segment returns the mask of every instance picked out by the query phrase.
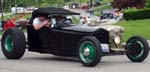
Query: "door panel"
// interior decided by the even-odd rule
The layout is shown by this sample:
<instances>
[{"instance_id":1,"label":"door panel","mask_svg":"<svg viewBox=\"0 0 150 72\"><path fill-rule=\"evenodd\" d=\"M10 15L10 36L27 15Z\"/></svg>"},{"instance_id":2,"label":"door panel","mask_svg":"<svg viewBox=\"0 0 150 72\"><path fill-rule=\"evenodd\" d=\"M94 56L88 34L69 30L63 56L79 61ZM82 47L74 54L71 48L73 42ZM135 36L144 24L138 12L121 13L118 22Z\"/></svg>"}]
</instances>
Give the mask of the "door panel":
<instances>
[{"instance_id":1,"label":"door panel","mask_svg":"<svg viewBox=\"0 0 150 72\"><path fill-rule=\"evenodd\" d=\"M39 31L40 37L42 41L42 47L45 49L56 51L63 54L69 54L76 53L77 48L78 44L78 43L82 37L83 38L85 36L90 35L87 33L83 33L79 32L69 31L61 29L55 29L43 28L43 29Z\"/></svg>"}]
</instances>

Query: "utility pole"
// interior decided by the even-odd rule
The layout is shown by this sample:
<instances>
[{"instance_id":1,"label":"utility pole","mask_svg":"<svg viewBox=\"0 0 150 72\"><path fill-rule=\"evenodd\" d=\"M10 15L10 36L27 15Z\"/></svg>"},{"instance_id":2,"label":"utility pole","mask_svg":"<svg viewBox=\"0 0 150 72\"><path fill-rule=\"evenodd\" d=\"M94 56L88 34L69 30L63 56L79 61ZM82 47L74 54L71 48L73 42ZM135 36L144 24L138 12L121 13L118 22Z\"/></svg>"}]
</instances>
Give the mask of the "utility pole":
<instances>
[{"instance_id":1,"label":"utility pole","mask_svg":"<svg viewBox=\"0 0 150 72\"><path fill-rule=\"evenodd\" d=\"M40 3L41 1L40 0L36 0L37 4L38 2L38 6L39 8L41 4Z\"/></svg>"},{"instance_id":2,"label":"utility pole","mask_svg":"<svg viewBox=\"0 0 150 72\"><path fill-rule=\"evenodd\" d=\"M39 8L40 6L40 0L38 0Z\"/></svg>"},{"instance_id":3,"label":"utility pole","mask_svg":"<svg viewBox=\"0 0 150 72\"><path fill-rule=\"evenodd\" d=\"M10 9L10 13L11 12L12 4L12 0L8 1L10 2L10 7L9 5Z\"/></svg>"},{"instance_id":4,"label":"utility pole","mask_svg":"<svg viewBox=\"0 0 150 72\"><path fill-rule=\"evenodd\" d=\"M15 0L15 5L16 15L17 13L17 1Z\"/></svg>"},{"instance_id":5,"label":"utility pole","mask_svg":"<svg viewBox=\"0 0 150 72\"><path fill-rule=\"evenodd\" d=\"M9 0L9 5L10 3L9 7L11 10L12 6L12 0Z\"/></svg>"},{"instance_id":6,"label":"utility pole","mask_svg":"<svg viewBox=\"0 0 150 72\"><path fill-rule=\"evenodd\" d=\"M81 0L80 1L80 7L82 4Z\"/></svg>"},{"instance_id":7,"label":"utility pole","mask_svg":"<svg viewBox=\"0 0 150 72\"><path fill-rule=\"evenodd\" d=\"M90 7L93 7L93 0L90 0Z\"/></svg>"},{"instance_id":8,"label":"utility pole","mask_svg":"<svg viewBox=\"0 0 150 72\"><path fill-rule=\"evenodd\" d=\"M3 0L1 0L1 12L2 22L4 19L4 17L3 12L4 14L3 7Z\"/></svg>"}]
</instances>

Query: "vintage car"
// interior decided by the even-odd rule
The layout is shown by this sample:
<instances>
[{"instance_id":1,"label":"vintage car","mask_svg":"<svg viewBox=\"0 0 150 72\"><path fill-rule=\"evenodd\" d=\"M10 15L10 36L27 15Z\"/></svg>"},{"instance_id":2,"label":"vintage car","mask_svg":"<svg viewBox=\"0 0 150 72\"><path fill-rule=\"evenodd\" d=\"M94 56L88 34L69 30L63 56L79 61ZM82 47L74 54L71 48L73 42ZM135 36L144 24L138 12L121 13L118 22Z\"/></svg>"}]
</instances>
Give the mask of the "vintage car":
<instances>
[{"instance_id":1,"label":"vintage car","mask_svg":"<svg viewBox=\"0 0 150 72\"><path fill-rule=\"evenodd\" d=\"M24 32L17 28L11 28L7 30L3 33L1 46L2 44L2 49L3 53L7 59L20 59L24 54L26 49L30 50L29 51L41 53L57 55L57 56L72 57L79 58L79 61L84 65L82 66L92 67L96 66L100 61L103 56L118 54L118 56L121 52L122 54L126 54L129 59L133 62L140 62L144 61L147 57L149 53L149 47L147 42L143 37L139 36L134 36L129 39L124 45L122 45L121 38L121 34L111 30L113 30L111 26L107 28L107 27L81 25L60 23L56 22L56 18L55 17L59 15L63 15L64 17L70 15L74 16L75 15L81 15L78 13L73 12L60 8L39 8L32 13L32 17L28 25L27 26L27 38L25 38ZM47 16L52 23L51 27L43 27L43 28L39 30L35 30L32 24L34 18L35 18L40 14L47 15ZM123 47L122 50L117 50L121 48L119 47ZM123 31L121 30L120 30L118 31Z\"/></svg>"}]
</instances>

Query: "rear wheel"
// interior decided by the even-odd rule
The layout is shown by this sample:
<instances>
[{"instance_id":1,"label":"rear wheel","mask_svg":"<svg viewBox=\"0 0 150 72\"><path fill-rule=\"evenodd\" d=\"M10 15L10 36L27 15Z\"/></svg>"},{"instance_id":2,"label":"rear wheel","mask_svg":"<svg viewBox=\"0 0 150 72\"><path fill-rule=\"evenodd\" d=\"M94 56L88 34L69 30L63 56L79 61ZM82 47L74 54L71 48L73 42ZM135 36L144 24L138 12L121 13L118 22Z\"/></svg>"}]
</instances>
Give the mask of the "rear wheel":
<instances>
[{"instance_id":1,"label":"rear wheel","mask_svg":"<svg viewBox=\"0 0 150 72\"><path fill-rule=\"evenodd\" d=\"M78 56L80 60L80 61L84 66L91 67L96 66L100 61L102 56L102 52L101 48L100 43L95 37L86 37L82 39L79 44Z\"/></svg>"},{"instance_id":2,"label":"rear wheel","mask_svg":"<svg viewBox=\"0 0 150 72\"><path fill-rule=\"evenodd\" d=\"M142 37L138 36L133 36L135 37L132 37L127 41L126 46L127 51L126 54L129 59L134 62L140 62L144 61L147 57L149 53L149 46L146 40Z\"/></svg>"},{"instance_id":3,"label":"rear wheel","mask_svg":"<svg viewBox=\"0 0 150 72\"><path fill-rule=\"evenodd\" d=\"M4 54L6 58L11 59L20 59L24 54L26 46L25 41L25 37L23 32L17 28L11 28L7 30L6 30L3 35L2 38L2 44L1 42L2 48L3 54Z\"/></svg>"}]
</instances>

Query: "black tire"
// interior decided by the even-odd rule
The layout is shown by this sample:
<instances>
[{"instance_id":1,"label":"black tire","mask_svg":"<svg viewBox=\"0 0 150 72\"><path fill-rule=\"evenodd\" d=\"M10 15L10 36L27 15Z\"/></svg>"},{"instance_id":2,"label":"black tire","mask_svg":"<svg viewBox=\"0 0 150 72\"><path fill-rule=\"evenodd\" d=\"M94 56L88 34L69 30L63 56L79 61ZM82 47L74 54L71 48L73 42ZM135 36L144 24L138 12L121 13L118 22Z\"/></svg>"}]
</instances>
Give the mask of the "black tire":
<instances>
[{"instance_id":1,"label":"black tire","mask_svg":"<svg viewBox=\"0 0 150 72\"><path fill-rule=\"evenodd\" d=\"M80 61L83 65L84 66L89 67L93 67L97 65L100 61L102 56L102 51L101 46L99 40L98 41L95 37L87 36L89 37L85 37L82 39L81 40L79 43L78 48L78 56ZM89 51L89 53L87 52L86 51L87 48ZM90 47L86 47L86 46L90 45ZM88 54L87 56L85 55ZM91 58L91 62L90 60ZM84 46L85 45L85 48ZM86 57L88 58L85 58Z\"/></svg>"},{"instance_id":2,"label":"black tire","mask_svg":"<svg viewBox=\"0 0 150 72\"><path fill-rule=\"evenodd\" d=\"M127 57L133 62L143 62L147 57L149 53L149 46L147 40L146 41L143 37L139 36L134 36L132 37L127 41L126 46L126 51L127 49L126 53Z\"/></svg>"},{"instance_id":3,"label":"black tire","mask_svg":"<svg viewBox=\"0 0 150 72\"><path fill-rule=\"evenodd\" d=\"M19 59L24 55L26 47L25 35L24 34L20 29L16 28L11 28L7 30L6 30L3 35L2 38L2 43L1 44L3 53L7 59Z\"/></svg>"}]
</instances>

